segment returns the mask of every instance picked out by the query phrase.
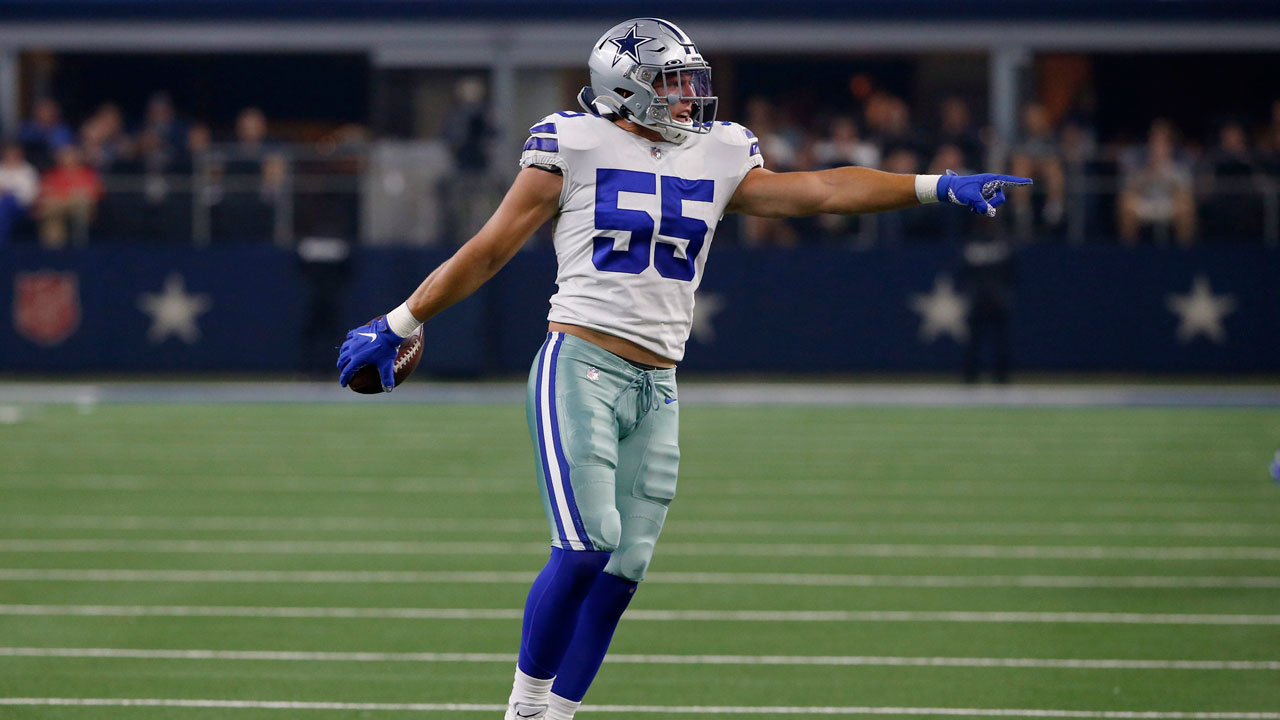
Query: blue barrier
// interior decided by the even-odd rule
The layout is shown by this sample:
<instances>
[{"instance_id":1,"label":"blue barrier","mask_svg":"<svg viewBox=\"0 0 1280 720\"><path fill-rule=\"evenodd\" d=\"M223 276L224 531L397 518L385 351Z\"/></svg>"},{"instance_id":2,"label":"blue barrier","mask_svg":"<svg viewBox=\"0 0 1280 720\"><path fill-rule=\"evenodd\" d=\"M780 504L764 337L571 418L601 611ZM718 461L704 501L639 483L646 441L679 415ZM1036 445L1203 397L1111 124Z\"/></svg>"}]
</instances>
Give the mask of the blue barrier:
<instances>
[{"instance_id":1,"label":"blue barrier","mask_svg":"<svg viewBox=\"0 0 1280 720\"><path fill-rule=\"evenodd\" d=\"M355 254L346 273L317 282L291 252L269 247L231 247L196 250L118 246L50 254L28 246L0 249L0 371L31 373L96 372L287 372L310 366L323 370L344 330L399 303L446 254L413 250L365 250ZM1031 246L1016 254L1016 283L1010 323L1014 369L1066 371L1180 372L1280 372L1280 251L1262 248L1201 248L1185 251L1086 246ZM699 319L682 368L700 371L841 372L954 371L960 364L963 321L959 246L929 245L860 252L828 248L750 251L719 247L711 253L699 299ZM554 289L555 256L544 248L522 252L479 293L429 323L425 371L440 375L524 373L544 334L547 299ZM319 320L312 316L315 298L331 298L335 310Z\"/></svg>"}]
</instances>

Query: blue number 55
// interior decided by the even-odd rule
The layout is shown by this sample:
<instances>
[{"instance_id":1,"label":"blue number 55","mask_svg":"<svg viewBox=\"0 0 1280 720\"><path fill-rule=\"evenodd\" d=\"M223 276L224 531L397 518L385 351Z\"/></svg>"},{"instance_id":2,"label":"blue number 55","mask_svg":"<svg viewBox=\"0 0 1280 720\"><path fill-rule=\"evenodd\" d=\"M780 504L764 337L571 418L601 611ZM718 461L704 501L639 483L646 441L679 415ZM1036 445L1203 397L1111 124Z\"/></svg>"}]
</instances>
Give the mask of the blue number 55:
<instances>
[{"instance_id":1,"label":"blue number 55","mask_svg":"<svg viewBox=\"0 0 1280 720\"><path fill-rule=\"evenodd\" d=\"M655 222L648 211L618 208L618 196L620 192L657 195L659 183L654 173L617 169L599 168L597 172L595 218L595 229L625 231L631 233L627 250L614 250L614 237L596 236L593 242L593 263L600 271L639 274L649 267ZM669 176L661 176L661 217L657 245L652 252L652 264L661 276L669 279L691 281L696 273L695 261L705 242L708 229L706 221L683 215L683 201L713 202L714 180L690 180ZM661 239L661 237L676 238L688 241L682 258L677 256L678 245Z\"/></svg>"}]
</instances>

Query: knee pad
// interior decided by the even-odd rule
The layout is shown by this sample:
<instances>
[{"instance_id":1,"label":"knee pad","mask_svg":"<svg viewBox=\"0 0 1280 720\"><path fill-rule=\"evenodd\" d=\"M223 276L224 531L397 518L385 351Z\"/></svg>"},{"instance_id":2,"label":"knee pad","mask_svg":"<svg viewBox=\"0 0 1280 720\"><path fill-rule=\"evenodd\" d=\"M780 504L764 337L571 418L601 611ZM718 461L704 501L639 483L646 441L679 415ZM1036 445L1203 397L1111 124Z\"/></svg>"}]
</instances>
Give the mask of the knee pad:
<instances>
[{"instance_id":1,"label":"knee pad","mask_svg":"<svg viewBox=\"0 0 1280 720\"><path fill-rule=\"evenodd\" d=\"M654 542L647 540L639 540L615 551L609 563L606 567L607 572L637 583L642 581L653 556L654 548Z\"/></svg>"}]
</instances>

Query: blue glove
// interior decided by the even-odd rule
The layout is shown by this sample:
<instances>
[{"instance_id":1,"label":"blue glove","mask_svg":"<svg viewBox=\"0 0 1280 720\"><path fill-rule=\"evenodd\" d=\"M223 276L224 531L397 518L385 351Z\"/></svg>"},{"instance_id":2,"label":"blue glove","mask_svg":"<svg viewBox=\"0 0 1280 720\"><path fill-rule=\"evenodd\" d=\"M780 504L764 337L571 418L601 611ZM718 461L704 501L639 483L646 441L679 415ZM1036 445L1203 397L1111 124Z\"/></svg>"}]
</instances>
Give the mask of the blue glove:
<instances>
[{"instance_id":1,"label":"blue glove","mask_svg":"<svg viewBox=\"0 0 1280 720\"><path fill-rule=\"evenodd\" d=\"M968 206L976 213L992 217L996 216L996 209L1006 201L1002 188L1006 186L1017 186L1032 185L1033 179L994 174L980 174L963 176L957 175L952 170L947 170L945 175L940 176L937 186L937 195L940 200L944 198L955 204Z\"/></svg>"},{"instance_id":2,"label":"blue glove","mask_svg":"<svg viewBox=\"0 0 1280 720\"><path fill-rule=\"evenodd\" d=\"M404 339L389 329L385 316L381 316L370 323L348 332L339 353L337 367L340 372L339 382L342 387L346 387L351 379L359 369L367 365L376 365L385 393L394 390L394 364L399 346Z\"/></svg>"}]
</instances>

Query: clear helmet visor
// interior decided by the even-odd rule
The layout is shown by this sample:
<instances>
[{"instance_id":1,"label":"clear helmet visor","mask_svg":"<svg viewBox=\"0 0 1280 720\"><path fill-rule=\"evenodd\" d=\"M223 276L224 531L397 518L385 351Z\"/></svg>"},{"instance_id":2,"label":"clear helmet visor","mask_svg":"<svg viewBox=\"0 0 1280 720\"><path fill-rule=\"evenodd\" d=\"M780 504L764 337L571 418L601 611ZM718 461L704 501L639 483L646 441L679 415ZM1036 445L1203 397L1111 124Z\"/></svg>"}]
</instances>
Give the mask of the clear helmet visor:
<instances>
[{"instance_id":1,"label":"clear helmet visor","mask_svg":"<svg viewBox=\"0 0 1280 720\"><path fill-rule=\"evenodd\" d=\"M694 132L704 132L715 119L718 101L712 90L710 68L669 68L655 71L652 85L655 95L653 108L658 114L651 119L661 122L665 121L677 126L686 128Z\"/></svg>"}]
</instances>

